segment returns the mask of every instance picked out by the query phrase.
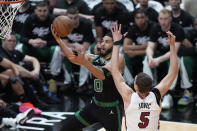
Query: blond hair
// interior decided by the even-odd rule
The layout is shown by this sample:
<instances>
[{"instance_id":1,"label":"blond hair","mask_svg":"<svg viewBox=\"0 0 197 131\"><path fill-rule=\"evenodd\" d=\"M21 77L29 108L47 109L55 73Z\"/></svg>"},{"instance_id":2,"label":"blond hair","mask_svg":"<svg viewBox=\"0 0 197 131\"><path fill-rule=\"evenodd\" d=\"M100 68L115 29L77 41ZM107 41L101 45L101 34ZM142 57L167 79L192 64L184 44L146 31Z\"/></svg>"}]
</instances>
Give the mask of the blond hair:
<instances>
[{"instance_id":1,"label":"blond hair","mask_svg":"<svg viewBox=\"0 0 197 131\"><path fill-rule=\"evenodd\" d=\"M167 14L171 17L171 11L170 10L163 8L165 9L162 9L159 13L159 15L164 14L164 15Z\"/></svg>"}]
</instances>

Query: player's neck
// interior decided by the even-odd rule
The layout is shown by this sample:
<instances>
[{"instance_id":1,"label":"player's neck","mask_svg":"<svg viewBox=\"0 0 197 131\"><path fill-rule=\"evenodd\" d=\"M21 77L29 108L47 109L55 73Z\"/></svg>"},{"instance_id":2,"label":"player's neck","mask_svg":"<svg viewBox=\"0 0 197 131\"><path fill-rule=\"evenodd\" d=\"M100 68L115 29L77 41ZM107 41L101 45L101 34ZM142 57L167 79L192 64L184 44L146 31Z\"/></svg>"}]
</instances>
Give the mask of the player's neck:
<instances>
[{"instance_id":1,"label":"player's neck","mask_svg":"<svg viewBox=\"0 0 197 131\"><path fill-rule=\"evenodd\" d=\"M142 93L138 92L139 96L142 98L144 98L148 96L149 92L145 93Z\"/></svg>"},{"instance_id":2,"label":"player's neck","mask_svg":"<svg viewBox=\"0 0 197 131\"><path fill-rule=\"evenodd\" d=\"M112 53L110 53L107 55L102 57L103 61L105 61L110 58L111 58Z\"/></svg>"}]
</instances>

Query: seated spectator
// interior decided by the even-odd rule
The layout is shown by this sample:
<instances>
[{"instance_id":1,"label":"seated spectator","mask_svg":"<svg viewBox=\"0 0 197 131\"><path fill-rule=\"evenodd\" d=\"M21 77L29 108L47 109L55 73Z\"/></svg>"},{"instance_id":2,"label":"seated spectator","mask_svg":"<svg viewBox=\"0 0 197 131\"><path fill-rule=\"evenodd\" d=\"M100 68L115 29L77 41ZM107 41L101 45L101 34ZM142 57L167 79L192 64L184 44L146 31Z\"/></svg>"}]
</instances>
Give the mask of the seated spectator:
<instances>
[{"instance_id":1,"label":"seated spectator","mask_svg":"<svg viewBox=\"0 0 197 131\"><path fill-rule=\"evenodd\" d=\"M131 23L131 18L129 13L125 6L124 5L119 3L115 0L102 0L102 4L101 6L97 5L94 8L92 14L93 12L95 25L96 33L96 39L97 43L100 43L102 39L103 36L110 31L110 27L114 26L114 24L122 24L122 31L125 32L127 31L130 21Z\"/></svg>"},{"instance_id":2,"label":"seated spectator","mask_svg":"<svg viewBox=\"0 0 197 131\"><path fill-rule=\"evenodd\" d=\"M148 1L149 0L139 0L139 4L140 4L139 8L135 9L134 12L140 9L145 9L147 12L149 20L156 22L158 22L158 15L157 11L153 8L149 6Z\"/></svg>"},{"instance_id":3,"label":"seated spectator","mask_svg":"<svg viewBox=\"0 0 197 131\"><path fill-rule=\"evenodd\" d=\"M18 97L20 102L22 102L19 108L20 112L24 112L30 108L32 108L34 110L35 114L40 114L42 111L37 108L36 108L29 102L27 97L24 91L23 84L23 83L19 76L19 72L16 65L10 61L0 56L0 64L1 68L0 73L1 87L6 89L10 96L10 90L5 87L9 84L11 84L11 87L14 92Z\"/></svg>"},{"instance_id":4,"label":"seated spectator","mask_svg":"<svg viewBox=\"0 0 197 131\"><path fill-rule=\"evenodd\" d=\"M148 0L148 6L152 8L158 12L158 13L164 8L162 4L162 3L159 2L154 0ZM140 7L140 3L139 2L136 6L136 8L139 8Z\"/></svg>"},{"instance_id":5,"label":"seated spectator","mask_svg":"<svg viewBox=\"0 0 197 131\"><path fill-rule=\"evenodd\" d=\"M176 23L181 25L183 28L187 28L192 26L194 18L187 12L180 8L181 0L169 0L169 3L172 9L172 21Z\"/></svg>"},{"instance_id":6,"label":"seated spectator","mask_svg":"<svg viewBox=\"0 0 197 131\"><path fill-rule=\"evenodd\" d=\"M168 0L153 0L159 2L160 3L164 6L168 5Z\"/></svg>"},{"instance_id":7,"label":"seated spectator","mask_svg":"<svg viewBox=\"0 0 197 131\"><path fill-rule=\"evenodd\" d=\"M20 113L17 111L18 110L13 108L18 108L18 106L16 105L9 105L2 100L0 100L0 128L5 127L3 126L8 126L12 128L16 128L16 127L18 124L23 125L26 121L27 120L31 118L34 114L34 111L32 109L28 109L28 110L22 113Z\"/></svg>"},{"instance_id":8,"label":"seated spectator","mask_svg":"<svg viewBox=\"0 0 197 131\"><path fill-rule=\"evenodd\" d=\"M49 8L48 4L44 2L41 2L36 5L34 12L31 16L29 16L25 22L23 27L22 32L21 42L23 43L23 48L22 46L23 52L23 53L27 54L27 55L36 57L40 62L44 62L48 63L51 62L51 65L54 65L54 63L60 65L59 67L56 67L59 69L52 69L52 67L49 68L51 68L51 72L53 75L57 75L57 73L59 73L61 68L61 58L57 58L55 57L60 51L60 50L59 46L56 46L57 44L52 35L50 29L50 27L54 19L54 16L49 13Z\"/></svg>"},{"instance_id":9,"label":"seated spectator","mask_svg":"<svg viewBox=\"0 0 197 131\"><path fill-rule=\"evenodd\" d=\"M28 62L32 62L33 66L33 67L32 71L30 71L26 70L19 66L18 65L19 72L22 77L31 78L35 79L39 79L40 69L40 65L37 59L31 56L25 55L22 53L16 50L15 51L16 43L16 35L13 31L10 35L11 36L2 40L2 46L0 48L0 54L1 56L6 58L13 62L13 63L18 64L19 64L19 62L23 61Z\"/></svg>"},{"instance_id":10,"label":"seated spectator","mask_svg":"<svg viewBox=\"0 0 197 131\"><path fill-rule=\"evenodd\" d=\"M197 59L197 18L195 18L194 21L192 29L188 30L187 35L186 33L186 38L191 42L192 46L193 47L189 47L181 46L179 50L179 55L184 56L181 59L181 65L180 69L185 70L186 70L186 72L182 72L181 76L182 75L186 76L184 77L184 81L186 81L188 82L186 86L188 87L186 88L185 88L183 96L178 102L178 105L185 106L186 106L193 102L194 101L193 97L195 97L195 94L193 94L195 90L194 86L194 82L195 82L197 77L196 73L197 62L196 57ZM197 103L195 103L196 108L197 107Z\"/></svg>"},{"instance_id":11,"label":"seated spectator","mask_svg":"<svg viewBox=\"0 0 197 131\"><path fill-rule=\"evenodd\" d=\"M44 99L47 103L54 103L58 102L58 100L48 96L44 92L42 88L43 86L40 81L39 79L40 69L40 64L36 58L31 56L26 55L16 50L15 51L16 43L16 36L14 32L12 32L9 37L3 40L2 41L2 45L0 48L0 55L3 57L8 59L17 65L19 72L20 75L25 83L25 88L29 88L29 86L30 84L34 86L40 98ZM34 98L34 102L32 101L33 104L39 107L47 107L47 105L45 102L41 101L38 98L37 102L35 99L37 98ZM32 99L33 97L33 96L31 97ZM31 88L30 90L32 90ZM26 68L23 68L24 67Z\"/></svg>"},{"instance_id":12,"label":"seated spectator","mask_svg":"<svg viewBox=\"0 0 197 131\"><path fill-rule=\"evenodd\" d=\"M130 13L131 12L134 10L134 6L132 2L133 1L127 0L117 0L117 2L119 2L123 4L127 9ZM88 5L89 6L91 10L96 6L94 5L102 5L102 0L84 0Z\"/></svg>"},{"instance_id":13,"label":"seated spectator","mask_svg":"<svg viewBox=\"0 0 197 131\"><path fill-rule=\"evenodd\" d=\"M150 40L147 47L146 52L147 57L143 63L144 63L143 71L151 76L154 81L155 79L151 71L151 69L156 69L154 68L161 69L157 72L159 72L158 76L162 77L163 76L168 72L169 67L169 59L170 55L168 42L168 38L166 34L167 31L171 31L176 37L175 47L177 52L179 48L179 47L185 38L185 35L183 29L180 25L173 23L171 23L172 18L171 17L171 13L169 10L165 9L163 9L159 14L158 21L159 19L159 24L155 25L152 29L150 36ZM164 96L162 103L162 108L164 109L168 109L172 107L173 105L172 97L168 92L168 94ZM177 79L176 79L170 89L170 90L174 89L176 82ZM148 63L147 65L146 61L148 58ZM156 84L156 83L157 82L153 83Z\"/></svg>"},{"instance_id":14,"label":"seated spectator","mask_svg":"<svg viewBox=\"0 0 197 131\"><path fill-rule=\"evenodd\" d=\"M28 17L33 13L33 8L30 3L29 0L26 0L23 5L19 9L15 17L13 22L12 31L13 31L18 34L20 35L22 32L23 25Z\"/></svg>"},{"instance_id":15,"label":"seated spectator","mask_svg":"<svg viewBox=\"0 0 197 131\"><path fill-rule=\"evenodd\" d=\"M147 44L150 39L150 33L153 26L153 22L149 21L146 11L144 9L140 9L136 11L134 15L135 23L135 24L130 27L127 35L123 43L123 50L125 54L125 58L126 64L132 75L135 76L139 73L142 72L143 66L142 62L144 58L146 51Z\"/></svg>"},{"instance_id":16,"label":"seated spectator","mask_svg":"<svg viewBox=\"0 0 197 131\"><path fill-rule=\"evenodd\" d=\"M74 27L73 31L64 39L64 43L68 45L67 46L73 49L78 49L84 52L88 51L90 46L94 41L94 37L92 31L92 25L91 21L87 20L88 19L80 18L79 16L79 12L77 8L76 7L72 7L68 9L67 16L72 20ZM78 74L80 75L74 75L75 77L76 83L80 83L77 86L81 87L86 82L89 75L87 74L89 74L86 68L80 67L80 69L79 70L79 66L72 64L72 67L70 64L71 64L69 61L66 61L66 67L68 72L71 73L71 71L77 72L77 73L74 74ZM71 82L66 81L69 79L65 79L65 83L67 84ZM80 72L84 74L79 74L78 72ZM80 76L83 75L82 77ZM85 71L82 71L83 70Z\"/></svg>"},{"instance_id":17,"label":"seated spectator","mask_svg":"<svg viewBox=\"0 0 197 131\"><path fill-rule=\"evenodd\" d=\"M54 5L53 14L56 15L66 15L67 11L68 8L71 7L77 7L77 8L79 11L79 16L82 17L86 18L87 19L93 20L93 16L92 16L89 8L87 4L82 0L56 0L56 4Z\"/></svg>"}]
</instances>

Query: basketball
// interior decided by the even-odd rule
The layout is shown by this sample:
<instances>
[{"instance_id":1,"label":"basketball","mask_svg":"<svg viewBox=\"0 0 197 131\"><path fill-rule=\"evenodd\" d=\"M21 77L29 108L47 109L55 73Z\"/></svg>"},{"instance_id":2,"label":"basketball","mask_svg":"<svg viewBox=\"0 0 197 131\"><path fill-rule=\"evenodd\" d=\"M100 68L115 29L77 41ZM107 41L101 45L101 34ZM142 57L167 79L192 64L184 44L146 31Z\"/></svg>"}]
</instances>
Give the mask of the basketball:
<instances>
[{"instance_id":1,"label":"basketball","mask_svg":"<svg viewBox=\"0 0 197 131\"><path fill-rule=\"evenodd\" d=\"M73 28L73 24L69 17L65 16L59 16L55 18L53 22L53 27L54 29L60 37L64 37L68 35L72 32Z\"/></svg>"}]
</instances>

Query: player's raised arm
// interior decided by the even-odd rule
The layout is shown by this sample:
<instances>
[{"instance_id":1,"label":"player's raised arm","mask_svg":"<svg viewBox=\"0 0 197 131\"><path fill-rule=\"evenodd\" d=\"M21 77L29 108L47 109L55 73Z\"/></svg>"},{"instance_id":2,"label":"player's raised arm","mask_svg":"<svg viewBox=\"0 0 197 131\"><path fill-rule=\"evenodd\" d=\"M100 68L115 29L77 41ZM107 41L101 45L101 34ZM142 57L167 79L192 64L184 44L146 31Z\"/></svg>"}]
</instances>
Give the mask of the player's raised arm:
<instances>
[{"instance_id":1,"label":"player's raised arm","mask_svg":"<svg viewBox=\"0 0 197 131\"><path fill-rule=\"evenodd\" d=\"M124 61L123 57L119 55L119 50L122 39L123 35L122 37L121 30L121 24L119 28L118 27L117 23L114 27L115 28L111 28L111 30L113 37L114 43L113 48L111 61L112 63L112 68L111 66L112 71L111 71L116 87L118 90L124 101L125 102L126 102L130 99L129 95L130 96L132 92L132 90L125 82L124 78L123 78L121 73L120 70L121 65L119 64L123 63L120 61Z\"/></svg>"},{"instance_id":2,"label":"player's raised arm","mask_svg":"<svg viewBox=\"0 0 197 131\"><path fill-rule=\"evenodd\" d=\"M83 65L82 61L83 62L85 61L85 57L84 52L78 51L79 50L74 50L67 46L64 42L64 41L61 40L60 35L59 37L56 31L55 32L53 25L51 25L51 30L52 34L56 40L64 54L73 64L82 65ZM78 52L83 53L80 55L80 59L79 61L79 57L76 56L78 56ZM81 57L84 56L83 58Z\"/></svg>"},{"instance_id":3,"label":"player's raised arm","mask_svg":"<svg viewBox=\"0 0 197 131\"><path fill-rule=\"evenodd\" d=\"M51 25L51 30L52 34L58 43L62 50L64 54L68 59L74 55L70 47L69 49L68 46L65 44L64 43L61 39L59 35L58 37L58 35L54 29L53 25Z\"/></svg>"},{"instance_id":4,"label":"player's raised arm","mask_svg":"<svg viewBox=\"0 0 197 131\"><path fill-rule=\"evenodd\" d=\"M176 37L169 31L167 32L166 32L168 36L168 42L170 46L170 71L168 73L163 79L156 87L157 88L158 88L161 94L161 96L164 96L165 94L171 86L176 77L178 73L178 63L177 56L175 48L175 41Z\"/></svg>"},{"instance_id":5,"label":"player's raised arm","mask_svg":"<svg viewBox=\"0 0 197 131\"><path fill-rule=\"evenodd\" d=\"M81 52L80 50L73 50L70 48L65 44L63 42L59 36L58 36L53 27L53 25L51 25L51 30L54 37L58 43L62 50L65 56L73 63L79 65L85 66L96 78L100 80L104 80L105 78L104 74L102 70L95 66L91 63L93 55L86 55L85 52Z\"/></svg>"}]
</instances>

